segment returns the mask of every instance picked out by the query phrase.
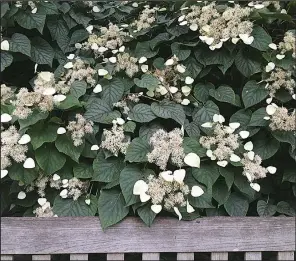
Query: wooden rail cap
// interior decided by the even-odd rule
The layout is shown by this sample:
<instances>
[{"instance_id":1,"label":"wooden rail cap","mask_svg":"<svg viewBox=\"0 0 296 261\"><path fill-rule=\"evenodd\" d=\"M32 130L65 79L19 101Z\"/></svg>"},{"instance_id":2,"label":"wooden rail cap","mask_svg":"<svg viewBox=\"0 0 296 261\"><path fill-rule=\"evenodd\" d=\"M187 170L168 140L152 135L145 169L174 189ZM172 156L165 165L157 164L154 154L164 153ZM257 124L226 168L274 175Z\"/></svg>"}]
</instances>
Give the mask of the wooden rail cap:
<instances>
[{"instance_id":1,"label":"wooden rail cap","mask_svg":"<svg viewBox=\"0 0 296 261\"><path fill-rule=\"evenodd\" d=\"M150 229L138 218L128 218L103 232L100 225L98 217L69 217L47 218L21 218L1 218L1 254L64 254L103 253L125 253L136 252L141 253L174 252L180 253L193 252L217 252L260 251L295 251L295 217L272 217L268 218L252 217L217 217L203 218L192 221L180 221L170 218L157 218Z\"/></svg>"}]
</instances>

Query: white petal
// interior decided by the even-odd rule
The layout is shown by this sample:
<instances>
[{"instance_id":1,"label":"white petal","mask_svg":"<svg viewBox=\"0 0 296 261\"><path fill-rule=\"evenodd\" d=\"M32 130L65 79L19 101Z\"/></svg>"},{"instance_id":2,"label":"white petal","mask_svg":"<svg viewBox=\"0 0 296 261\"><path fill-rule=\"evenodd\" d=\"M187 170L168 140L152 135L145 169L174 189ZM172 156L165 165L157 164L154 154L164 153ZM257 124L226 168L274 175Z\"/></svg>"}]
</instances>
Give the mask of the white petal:
<instances>
[{"instance_id":1,"label":"white petal","mask_svg":"<svg viewBox=\"0 0 296 261\"><path fill-rule=\"evenodd\" d=\"M296 99L296 94L293 94L292 97L295 101Z\"/></svg>"},{"instance_id":2,"label":"white petal","mask_svg":"<svg viewBox=\"0 0 296 261\"><path fill-rule=\"evenodd\" d=\"M7 177L8 171L8 170L1 170L1 179L5 177L6 175Z\"/></svg>"},{"instance_id":3,"label":"white petal","mask_svg":"<svg viewBox=\"0 0 296 261\"><path fill-rule=\"evenodd\" d=\"M184 21L178 24L181 26L183 26L187 24L189 22L186 21Z\"/></svg>"},{"instance_id":4,"label":"white petal","mask_svg":"<svg viewBox=\"0 0 296 261\"><path fill-rule=\"evenodd\" d=\"M97 6L93 6L92 11L96 13L99 12L100 12L100 8ZM89 205L89 204L88 203L88 205Z\"/></svg>"},{"instance_id":5,"label":"white petal","mask_svg":"<svg viewBox=\"0 0 296 261\"><path fill-rule=\"evenodd\" d=\"M182 218L182 216L178 208L176 207L173 208L179 219L180 221Z\"/></svg>"},{"instance_id":6,"label":"white petal","mask_svg":"<svg viewBox=\"0 0 296 261\"><path fill-rule=\"evenodd\" d=\"M211 150L207 150L206 153L206 154L210 159L213 155L213 151Z\"/></svg>"},{"instance_id":7,"label":"white petal","mask_svg":"<svg viewBox=\"0 0 296 261\"><path fill-rule=\"evenodd\" d=\"M55 102L60 102L64 101L67 97L65 95L59 94L58 95L54 95L53 98Z\"/></svg>"},{"instance_id":8,"label":"white petal","mask_svg":"<svg viewBox=\"0 0 296 261\"><path fill-rule=\"evenodd\" d=\"M277 170L277 168L273 166L269 166L268 168L267 166L267 171L271 174L275 174Z\"/></svg>"},{"instance_id":9,"label":"white petal","mask_svg":"<svg viewBox=\"0 0 296 261\"><path fill-rule=\"evenodd\" d=\"M268 116L266 116L262 119L266 120L270 120L270 117Z\"/></svg>"},{"instance_id":10,"label":"white petal","mask_svg":"<svg viewBox=\"0 0 296 261\"><path fill-rule=\"evenodd\" d=\"M134 185L133 190L133 194L136 195L141 195L139 194L144 193L148 191L148 185L145 181L141 180L138 180Z\"/></svg>"},{"instance_id":11,"label":"white petal","mask_svg":"<svg viewBox=\"0 0 296 261\"><path fill-rule=\"evenodd\" d=\"M90 26L86 27L86 30L91 34L93 29L93 25L88 25Z\"/></svg>"},{"instance_id":12,"label":"white petal","mask_svg":"<svg viewBox=\"0 0 296 261\"><path fill-rule=\"evenodd\" d=\"M266 108L266 112L268 115L272 115L276 112L277 108L273 105L271 104L272 105L268 105Z\"/></svg>"},{"instance_id":13,"label":"white petal","mask_svg":"<svg viewBox=\"0 0 296 261\"><path fill-rule=\"evenodd\" d=\"M80 43L75 43L75 48L77 49L81 49L82 48L82 44Z\"/></svg>"},{"instance_id":14,"label":"white petal","mask_svg":"<svg viewBox=\"0 0 296 261\"><path fill-rule=\"evenodd\" d=\"M64 68L68 69L73 68L73 63L71 62L69 62L65 64L64 67Z\"/></svg>"},{"instance_id":15,"label":"white petal","mask_svg":"<svg viewBox=\"0 0 296 261\"><path fill-rule=\"evenodd\" d=\"M145 57L141 57L139 60L139 64L145 63L147 60L147 58Z\"/></svg>"},{"instance_id":16,"label":"white petal","mask_svg":"<svg viewBox=\"0 0 296 261\"><path fill-rule=\"evenodd\" d=\"M190 153L185 156L184 161L188 166L193 167L200 168L200 158L197 154L193 153Z\"/></svg>"},{"instance_id":17,"label":"white petal","mask_svg":"<svg viewBox=\"0 0 296 261\"><path fill-rule=\"evenodd\" d=\"M110 51L114 54L118 53L118 50L115 49L115 50Z\"/></svg>"},{"instance_id":18,"label":"white petal","mask_svg":"<svg viewBox=\"0 0 296 261\"><path fill-rule=\"evenodd\" d=\"M1 42L1 50L6 51L10 50L9 49L9 42L6 40L5 40Z\"/></svg>"},{"instance_id":19,"label":"white petal","mask_svg":"<svg viewBox=\"0 0 296 261\"><path fill-rule=\"evenodd\" d=\"M214 38L210 37L208 37L205 39L205 43L208 45L212 45L213 41L214 43Z\"/></svg>"},{"instance_id":20,"label":"white petal","mask_svg":"<svg viewBox=\"0 0 296 261\"><path fill-rule=\"evenodd\" d=\"M173 86L171 87L169 87L170 92L173 94L177 92L178 92L178 88Z\"/></svg>"},{"instance_id":21,"label":"white petal","mask_svg":"<svg viewBox=\"0 0 296 261\"><path fill-rule=\"evenodd\" d=\"M110 57L109 59L110 63L116 63L117 62L117 58L115 57Z\"/></svg>"},{"instance_id":22,"label":"white petal","mask_svg":"<svg viewBox=\"0 0 296 261\"><path fill-rule=\"evenodd\" d=\"M191 90L192 89L188 86L183 86L181 89L182 93L186 96L188 96L190 94Z\"/></svg>"},{"instance_id":23,"label":"white petal","mask_svg":"<svg viewBox=\"0 0 296 261\"><path fill-rule=\"evenodd\" d=\"M100 93L102 90L102 86L99 84L97 84L93 90L94 93Z\"/></svg>"},{"instance_id":24,"label":"white petal","mask_svg":"<svg viewBox=\"0 0 296 261\"><path fill-rule=\"evenodd\" d=\"M173 174L174 180L179 183L182 184L186 174L186 171L183 169L178 169L180 170L175 170Z\"/></svg>"},{"instance_id":25,"label":"white petal","mask_svg":"<svg viewBox=\"0 0 296 261\"><path fill-rule=\"evenodd\" d=\"M178 64L176 67L178 72L180 73L184 73L186 71L186 67L182 65Z\"/></svg>"},{"instance_id":26,"label":"white petal","mask_svg":"<svg viewBox=\"0 0 296 261\"><path fill-rule=\"evenodd\" d=\"M62 134L66 133L66 129L63 127L59 127L57 130L57 134L61 135Z\"/></svg>"},{"instance_id":27,"label":"white petal","mask_svg":"<svg viewBox=\"0 0 296 261\"><path fill-rule=\"evenodd\" d=\"M47 199L45 198L39 198L37 201L40 206L43 206L47 201Z\"/></svg>"},{"instance_id":28,"label":"white petal","mask_svg":"<svg viewBox=\"0 0 296 261\"><path fill-rule=\"evenodd\" d=\"M174 60L172 59L168 59L165 63L166 66L169 66L174 64Z\"/></svg>"},{"instance_id":29,"label":"white petal","mask_svg":"<svg viewBox=\"0 0 296 261\"><path fill-rule=\"evenodd\" d=\"M203 123L201 126L201 127L208 128L212 128L213 124L210 122L205 122L207 123Z\"/></svg>"},{"instance_id":30,"label":"white petal","mask_svg":"<svg viewBox=\"0 0 296 261\"><path fill-rule=\"evenodd\" d=\"M191 195L194 197L199 197L204 194L204 190L199 186L196 185L192 187L191 191Z\"/></svg>"},{"instance_id":31,"label":"white petal","mask_svg":"<svg viewBox=\"0 0 296 261\"><path fill-rule=\"evenodd\" d=\"M69 180L67 179L63 179L62 182L64 184L68 184Z\"/></svg>"},{"instance_id":32,"label":"white petal","mask_svg":"<svg viewBox=\"0 0 296 261\"><path fill-rule=\"evenodd\" d=\"M151 196L146 194L145 192L143 193L141 193L140 196L140 201L143 202L148 202L146 201L150 200Z\"/></svg>"},{"instance_id":33,"label":"white petal","mask_svg":"<svg viewBox=\"0 0 296 261\"><path fill-rule=\"evenodd\" d=\"M214 50L216 49L215 46L209 46L209 49L213 51Z\"/></svg>"},{"instance_id":34,"label":"white petal","mask_svg":"<svg viewBox=\"0 0 296 261\"><path fill-rule=\"evenodd\" d=\"M272 43L268 45L270 46L269 47L274 50L277 50L277 45L273 43Z\"/></svg>"},{"instance_id":35,"label":"white petal","mask_svg":"<svg viewBox=\"0 0 296 261\"><path fill-rule=\"evenodd\" d=\"M68 193L68 190L67 189L63 189L60 193L60 195L62 198L66 198Z\"/></svg>"},{"instance_id":36,"label":"white petal","mask_svg":"<svg viewBox=\"0 0 296 261\"><path fill-rule=\"evenodd\" d=\"M245 174L247 178L249 181L250 182L252 182L252 178L250 174L247 172Z\"/></svg>"},{"instance_id":37,"label":"white petal","mask_svg":"<svg viewBox=\"0 0 296 261\"><path fill-rule=\"evenodd\" d=\"M219 43L215 45L215 49L220 49L223 45L223 41L220 41Z\"/></svg>"},{"instance_id":38,"label":"white petal","mask_svg":"<svg viewBox=\"0 0 296 261\"><path fill-rule=\"evenodd\" d=\"M217 165L222 167L226 167L228 164L229 163L225 160L221 161L217 161Z\"/></svg>"},{"instance_id":39,"label":"white petal","mask_svg":"<svg viewBox=\"0 0 296 261\"><path fill-rule=\"evenodd\" d=\"M229 124L229 127L235 130L236 129L240 127L240 123L236 122L233 122Z\"/></svg>"},{"instance_id":40,"label":"white petal","mask_svg":"<svg viewBox=\"0 0 296 261\"><path fill-rule=\"evenodd\" d=\"M148 65L141 65L141 68L142 72L146 73L147 72L149 68Z\"/></svg>"},{"instance_id":41,"label":"white petal","mask_svg":"<svg viewBox=\"0 0 296 261\"><path fill-rule=\"evenodd\" d=\"M108 74L108 71L104 69L99 69L98 72L99 77L100 76L104 76Z\"/></svg>"},{"instance_id":42,"label":"white petal","mask_svg":"<svg viewBox=\"0 0 296 261\"><path fill-rule=\"evenodd\" d=\"M38 72L37 71L38 64L36 63L34 67L34 73Z\"/></svg>"},{"instance_id":43,"label":"white petal","mask_svg":"<svg viewBox=\"0 0 296 261\"><path fill-rule=\"evenodd\" d=\"M155 213L157 214L161 212L162 208L162 206L160 205L151 205L151 210Z\"/></svg>"},{"instance_id":44,"label":"white petal","mask_svg":"<svg viewBox=\"0 0 296 261\"><path fill-rule=\"evenodd\" d=\"M85 204L90 205L91 201L90 199L85 199Z\"/></svg>"},{"instance_id":45,"label":"white petal","mask_svg":"<svg viewBox=\"0 0 296 261\"><path fill-rule=\"evenodd\" d=\"M237 44L237 42L241 39L239 38L232 38L232 40L231 40L233 44Z\"/></svg>"},{"instance_id":46,"label":"white petal","mask_svg":"<svg viewBox=\"0 0 296 261\"><path fill-rule=\"evenodd\" d=\"M255 7L253 8L257 9L261 9L265 7L264 4L257 4L253 6Z\"/></svg>"},{"instance_id":47,"label":"white petal","mask_svg":"<svg viewBox=\"0 0 296 261\"><path fill-rule=\"evenodd\" d=\"M189 203L187 199L187 202L186 207L187 213L191 213L195 212L195 210Z\"/></svg>"},{"instance_id":48,"label":"white petal","mask_svg":"<svg viewBox=\"0 0 296 261\"><path fill-rule=\"evenodd\" d=\"M252 161L254 160L255 154L253 151L249 151L247 154L249 159Z\"/></svg>"},{"instance_id":49,"label":"white petal","mask_svg":"<svg viewBox=\"0 0 296 261\"><path fill-rule=\"evenodd\" d=\"M58 174L54 174L52 178L54 182L55 181L60 180L60 176Z\"/></svg>"},{"instance_id":50,"label":"white petal","mask_svg":"<svg viewBox=\"0 0 296 261\"><path fill-rule=\"evenodd\" d=\"M185 78L185 83L188 84L192 84L194 81L194 79L188 76Z\"/></svg>"},{"instance_id":51,"label":"white petal","mask_svg":"<svg viewBox=\"0 0 296 261\"><path fill-rule=\"evenodd\" d=\"M52 87L48 88L47 88L43 91L43 95L50 96L56 93L56 89Z\"/></svg>"},{"instance_id":52,"label":"white petal","mask_svg":"<svg viewBox=\"0 0 296 261\"><path fill-rule=\"evenodd\" d=\"M39 77L43 80L47 82L50 82L54 76L51 72L45 71L38 73L38 77Z\"/></svg>"},{"instance_id":53,"label":"white petal","mask_svg":"<svg viewBox=\"0 0 296 261\"><path fill-rule=\"evenodd\" d=\"M29 169L35 168L35 161L31 158L27 158L24 163L23 166L24 168Z\"/></svg>"},{"instance_id":54,"label":"white petal","mask_svg":"<svg viewBox=\"0 0 296 261\"><path fill-rule=\"evenodd\" d=\"M250 183L251 188L256 191L259 192L260 190L260 185L257 183Z\"/></svg>"},{"instance_id":55,"label":"white petal","mask_svg":"<svg viewBox=\"0 0 296 261\"><path fill-rule=\"evenodd\" d=\"M273 62L269 62L265 69L266 72L270 72L271 71L275 68L275 64Z\"/></svg>"},{"instance_id":56,"label":"white petal","mask_svg":"<svg viewBox=\"0 0 296 261\"><path fill-rule=\"evenodd\" d=\"M242 139L244 139L248 138L250 133L248 132L250 131L240 131L239 134L240 135Z\"/></svg>"},{"instance_id":57,"label":"white petal","mask_svg":"<svg viewBox=\"0 0 296 261\"><path fill-rule=\"evenodd\" d=\"M240 40L241 38L243 42L248 45L252 44L253 40L254 42L254 37L252 36L247 35L249 34L239 34Z\"/></svg>"},{"instance_id":58,"label":"white petal","mask_svg":"<svg viewBox=\"0 0 296 261\"><path fill-rule=\"evenodd\" d=\"M26 193L24 191L20 191L18 194L17 198L21 200L26 198Z\"/></svg>"},{"instance_id":59,"label":"white petal","mask_svg":"<svg viewBox=\"0 0 296 261\"><path fill-rule=\"evenodd\" d=\"M75 55L76 54L70 54L66 57L70 60L74 59Z\"/></svg>"},{"instance_id":60,"label":"white petal","mask_svg":"<svg viewBox=\"0 0 296 261\"><path fill-rule=\"evenodd\" d=\"M236 130L228 126L225 126L225 131L230 134L234 133L235 131Z\"/></svg>"},{"instance_id":61,"label":"white petal","mask_svg":"<svg viewBox=\"0 0 296 261\"><path fill-rule=\"evenodd\" d=\"M31 13L35 14L37 12L37 8L35 6L35 8L31 10Z\"/></svg>"},{"instance_id":62,"label":"white petal","mask_svg":"<svg viewBox=\"0 0 296 261\"><path fill-rule=\"evenodd\" d=\"M251 3L248 3L249 8L250 7L254 7L254 3L253 2L249 2Z\"/></svg>"},{"instance_id":63,"label":"white petal","mask_svg":"<svg viewBox=\"0 0 296 261\"><path fill-rule=\"evenodd\" d=\"M191 29L189 30L196 31L198 30L198 25L196 24L191 24L189 28Z\"/></svg>"},{"instance_id":64,"label":"white petal","mask_svg":"<svg viewBox=\"0 0 296 261\"><path fill-rule=\"evenodd\" d=\"M119 52L124 52L125 50L125 46L121 46L119 49Z\"/></svg>"},{"instance_id":65,"label":"white petal","mask_svg":"<svg viewBox=\"0 0 296 261\"><path fill-rule=\"evenodd\" d=\"M281 54L277 54L276 57L278 60L281 60L285 58L285 55Z\"/></svg>"},{"instance_id":66,"label":"white petal","mask_svg":"<svg viewBox=\"0 0 296 261\"><path fill-rule=\"evenodd\" d=\"M241 158L235 154L232 154L230 157L230 161L235 162L240 162L241 160Z\"/></svg>"},{"instance_id":67,"label":"white petal","mask_svg":"<svg viewBox=\"0 0 296 261\"><path fill-rule=\"evenodd\" d=\"M206 32L208 33L209 31L210 33L211 27L208 25L206 25L201 28L201 29Z\"/></svg>"},{"instance_id":68,"label":"white petal","mask_svg":"<svg viewBox=\"0 0 296 261\"><path fill-rule=\"evenodd\" d=\"M179 17L178 20L180 22L181 22L185 19L185 15L183 15Z\"/></svg>"},{"instance_id":69,"label":"white petal","mask_svg":"<svg viewBox=\"0 0 296 261\"><path fill-rule=\"evenodd\" d=\"M223 38L219 40L222 42L225 42L229 40L231 38L228 37L227 38Z\"/></svg>"},{"instance_id":70,"label":"white petal","mask_svg":"<svg viewBox=\"0 0 296 261\"><path fill-rule=\"evenodd\" d=\"M199 39L203 41L203 42L209 37L205 36L199 36Z\"/></svg>"},{"instance_id":71,"label":"white petal","mask_svg":"<svg viewBox=\"0 0 296 261\"><path fill-rule=\"evenodd\" d=\"M24 134L20 139L18 142L18 144L24 145L25 144L29 143L31 141L31 137L27 134Z\"/></svg>"},{"instance_id":72,"label":"white petal","mask_svg":"<svg viewBox=\"0 0 296 261\"><path fill-rule=\"evenodd\" d=\"M220 123L224 123L225 122L225 118L221 115L219 115L218 118L218 122Z\"/></svg>"},{"instance_id":73,"label":"white petal","mask_svg":"<svg viewBox=\"0 0 296 261\"><path fill-rule=\"evenodd\" d=\"M273 98L271 97L266 99L266 103L269 104L272 102Z\"/></svg>"},{"instance_id":74,"label":"white petal","mask_svg":"<svg viewBox=\"0 0 296 261\"><path fill-rule=\"evenodd\" d=\"M183 105L188 106L186 105L190 104L190 100L186 99L183 99L181 103Z\"/></svg>"},{"instance_id":75,"label":"white petal","mask_svg":"<svg viewBox=\"0 0 296 261\"><path fill-rule=\"evenodd\" d=\"M124 119L120 118L117 118L116 120L117 124L122 125L125 123Z\"/></svg>"},{"instance_id":76,"label":"white petal","mask_svg":"<svg viewBox=\"0 0 296 261\"><path fill-rule=\"evenodd\" d=\"M282 9L280 13L287 14L287 10L286 9Z\"/></svg>"},{"instance_id":77,"label":"white petal","mask_svg":"<svg viewBox=\"0 0 296 261\"><path fill-rule=\"evenodd\" d=\"M105 47L99 47L98 50L100 53L103 53L107 51L109 49Z\"/></svg>"},{"instance_id":78,"label":"white petal","mask_svg":"<svg viewBox=\"0 0 296 261\"><path fill-rule=\"evenodd\" d=\"M174 177L172 173L172 171L164 171L159 174L165 181L169 182L173 182Z\"/></svg>"},{"instance_id":79,"label":"white petal","mask_svg":"<svg viewBox=\"0 0 296 261\"><path fill-rule=\"evenodd\" d=\"M9 114L5 113L3 114L1 114L1 123L6 123L12 120L12 118Z\"/></svg>"},{"instance_id":80,"label":"white petal","mask_svg":"<svg viewBox=\"0 0 296 261\"><path fill-rule=\"evenodd\" d=\"M248 151L252 151L253 149L253 145L252 141L247 142L244 146L244 149Z\"/></svg>"},{"instance_id":81,"label":"white petal","mask_svg":"<svg viewBox=\"0 0 296 261\"><path fill-rule=\"evenodd\" d=\"M91 147L91 151L95 151L99 150L99 146L97 145L92 145Z\"/></svg>"}]
</instances>

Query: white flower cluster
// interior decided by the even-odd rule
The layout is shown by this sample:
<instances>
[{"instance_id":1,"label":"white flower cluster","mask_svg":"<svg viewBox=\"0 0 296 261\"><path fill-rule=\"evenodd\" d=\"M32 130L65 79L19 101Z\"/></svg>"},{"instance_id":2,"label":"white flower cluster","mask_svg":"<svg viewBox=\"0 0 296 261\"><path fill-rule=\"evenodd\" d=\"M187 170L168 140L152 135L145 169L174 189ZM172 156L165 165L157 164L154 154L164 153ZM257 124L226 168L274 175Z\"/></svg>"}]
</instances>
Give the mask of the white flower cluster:
<instances>
[{"instance_id":1,"label":"white flower cluster","mask_svg":"<svg viewBox=\"0 0 296 261\"><path fill-rule=\"evenodd\" d=\"M37 12L37 8L36 3L40 2L38 1L28 1L27 4L31 9L31 13L35 14ZM15 5L18 9L19 8L23 7L23 2L25 1L16 1Z\"/></svg>"},{"instance_id":2,"label":"white flower cluster","mask_svg":"<svg viewBox=\"0 0 296 261\"><path fill-rule=\"evenodd\" d=\"M87 181L81 181L75 177L69 180L67 179L63 179L62 182L62 186L64 189L60 192L60 196L63 198L73 198L73 200L77 200L80 196L86 193L88 188L89 182Z\"/></svg>"},{"instance_id":3,"label":"white flower cluster","mask_svg":"<svg viewBox=\"0 0 296 261\"><path fill-rule=\"evenodd\" d=\"M40 207L38 207L33 211L33 215L34 213L36 217L56 217L58 216L54 214L52 208L50 204L50 202L48 202L46 198L39 198L38 201L38 205L39 203Z\"/></svg>"},{"instance_id":4,"label":"white flower cluster","mask_svg":"<svg viewBox=\"0 0 296 261\"><path fill-rule=\"evenodd\" d=\"M139 180L134 184L133 191L133 195L139 195L141 202L148 202L151 198L151 210L157 214L164 208L166 210L173 210L178 216L180 221L182 217L179 208L182 207L186 207L187 212L191 213L195 211L193 207L189 204L188 199L189 192L194 197L198 197L204 194L204 192L202 188L198 186L193 186L190 192L189 188L183 181L187 172L183 169L173 171L165 171L160 173L158 177L151 175L147 178L147 183L143 180Z\"/></svg>"},{"instance_id":5,"label":"white flower cluster","mask_svg":"<svg viewBox=\"0 0 296 261\"><path fill-rule=\"evenodd\" d=\"M115 70L118 72L122 70L124 70L127 75L131 78L139 71L139 65L137 64L138 60L137 58L130 56L130 54L128 53L119 53L117 56L117 60Z\"/></svg>"},{"instance_id":6,"label":"white flower cluster","mask_svg":"<svg viewBox=\"0 0 296 261\"><path fill-rule=\"evenodd\" d=\"M289 31L287 32L286 32L282 42L279 43L279 48L282 55L284 55L288 52L292 52L292 57L295 58L296 58L296 36L293 32Z\"/></svg>"},{"instance_id":7,"label":"white flower cluster","mask_svg":"<svg viewBox=\"0 0 296 261\"><path fill-rule=\"evenodd\" d=\"M228 6L223 12L219 11L215 2L202 6L192 5L189 9L185 9L184 14L179 17L178 20L180 25L188 25L193 32L199 30L200 35L199 38L208 45L211 50L219 49L222 47L223 43L231 39L232 43L236 44L241 39L244 43L249 45L253 43L254 38L251 34L253 29L253 23L249 19L250 14L252 9L249 7L243 7L237 4L232 7Z\"/></svg>"},{"instance_id":8,"label":"white flower cluster","mask_svg":"<svg viewBox=\"0 0 296 261\"><path fill-rule=\"evenodd\" d=\"M114 107L120 108L122 109L122 113L126 115L130 112L130 107L129 109L128 103L129 101L134 103L138 103L140 101L140 97L144 94L141 92L139 93L133 93L127 94L125 98L121 99L120 101L113 104Z\"/></svg>"},{"instance_id":9,"label":"white flower cluster","mask_svg":"<svg viewBox=\"0 0 296 261\"><path fill-rule=\"evenodd\" d=\"M6 103L8 100L9 102L11 98L14 97L14 93L11 88L11 87L6 86L5 84L1 84L1 103L2 105Z\"/></svg>"},{"instance_id":10,"label":"white flower cluster","mask_svg":"<svg viewBox=\"0 0 296 261\"><path fill-rule=\"evenodd\" d=\"M266 120L270 120L270 122L269 127L274 131L278 130L283 131L296 131L296 112L295 108L290 114L287 108L283 107L279 107L274 104L269 104L266 108L267 113L271 116L266 118Z\"/></svg>"},{"instance_id":11,"label":"white flower cluster","mask_svg":"<svg viewBox=\"0 0 296 261\"><path fill-rule=\"evenodd\" d=\"M183 162L185 155L184 150L182 145L183 143L183 133L181 129L177 128L169 132L162 129L157 130L150 138L149 142L152 146L153 150L147 154L148 162L156 164L162 170L166 170L167 165L170 158L173 164L179 167L183 167Z\"/></svg>"},{"instance_id":12,"label":"white flower cluster","mask_svg":"<svg viewBox=\"0 0 296 261\"><path fill-rule=\"evenodd\" d=\"M248 6L253 8L256 9L260 9L268 7L271 5L273 5L276 10L280 10L281 8L279 1L253 1L248 3Z\"/></svg>"},{"instance_id":13,"label":"white flower cluster","mask_svg":"<svg viewBox=\"0 0 296 261\"><path fill-rule=\"evenodd\" d=\"M150 28L152 25L156 20L156 12L160 9L157 7L150 8L149 4L143 7L145 8L139 16L138 20L134 21L131 25L136 28L135 29L134 32L136 32L141 31L141 30Z\"/></svg>"},{"instance_id":14,"label":"white flower cluster","mask_svg":"<svg viewBox=\"0 0 296 261\"><path fill-rule=\"evenodd\" d=\"M124 134L123 126L118 125L120 124L123 125L124 121L120 118L115 121L113 121L113 125L111 130L105 129L103 130L103 134L104 140L102 140L101 144L101 148L105 149L112 153L113 155L118 156L119 152L126 154L127 147L129 146L130 142L129 140Z\"/></svg>"},{"instance_id":15,"label":"white flower cluster","mask_svg":"<svg viewBox=\"0 0 296 261\"><path fill-rule=\"evenodd\" d=\"M67 127L66 127L69 132L71 132L71 137L75 146L79 146L83 144L83 139L86 134L93 133L93 123L92 121L88 121L80 114L76 114L75 119L76 117L76 121L70 121Z\"/></svg>"}]
</instances>

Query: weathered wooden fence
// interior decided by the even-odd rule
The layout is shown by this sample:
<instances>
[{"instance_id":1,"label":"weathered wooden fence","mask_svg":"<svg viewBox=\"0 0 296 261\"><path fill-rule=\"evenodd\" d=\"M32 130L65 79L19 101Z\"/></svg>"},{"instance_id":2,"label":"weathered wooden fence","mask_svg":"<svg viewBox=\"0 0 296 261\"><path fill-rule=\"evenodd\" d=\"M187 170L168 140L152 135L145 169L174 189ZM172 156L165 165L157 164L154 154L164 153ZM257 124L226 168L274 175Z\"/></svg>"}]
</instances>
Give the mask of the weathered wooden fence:
<instances>
[{"instance_id":1,"label":"weathered wooden fence","mask_svg":"<svg viewBox=\"0 0 296 261\"><path fill-rule=\"evenodd\" d=\"M193 221L179 221L169 218L157 218L151 228L147 227L137 218L128 218L119 224L108 229L104 232L101 228L98 217L69 217L47 218L1 218L1 260L11 260L18 255L27 254L32 255L32 260L51 260L51 255L58 254L70 254L70 260L88 260L88 255L94 253L107 253L107 260L124 260L124 254L131 253L142 253L142 260L159 260L161 252L177 252L177 260L194 260L194 252L211 252L211 260L228 260L228 252L244 252L245 260L262 260L262 252L269 251L277 251L277 260L294 260L295 248L295 218L283 217L260 218L256 217L222 217L204 218Z\"/></svg>"}]
</instances>

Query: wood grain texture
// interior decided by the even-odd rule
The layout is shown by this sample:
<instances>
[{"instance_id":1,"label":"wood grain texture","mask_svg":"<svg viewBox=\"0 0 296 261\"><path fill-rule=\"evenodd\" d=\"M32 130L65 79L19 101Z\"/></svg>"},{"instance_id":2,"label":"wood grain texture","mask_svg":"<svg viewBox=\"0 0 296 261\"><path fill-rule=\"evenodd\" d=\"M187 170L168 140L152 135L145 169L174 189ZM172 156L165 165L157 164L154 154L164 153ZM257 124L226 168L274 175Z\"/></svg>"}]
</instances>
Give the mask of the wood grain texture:
<instances>
[{"instance_id":1,"label":"wood grain texture","mask_svg":"<svg viewBox=\"0 0 296 261\"><path fill-rule=\"evenodd\" d=\"M212 261L215 260L220 260L218 261L223 260L228 260L228 253L226 252L212 252L211 255L211 259Z\"/></svg>"},{"instance_id":2,"label":"wood grain texture","mask_svg":"<svg viewBox=\"0 0 296 261\"><path fill-rule=\"evenodd\" d=\"M286 261L290 260L294 260L294 252L290 251L292 252L278 252L278 258L276 259L280 260L284 260Z\"/></svg>"},{"instance_id":3,"label":"wood grain texture","mask_svg":"<svg viewBox=\"0 0 296 261\"><path fill-rule=\"evenodd\" d=\"M177 253L177 260L189 260L187 261L191 260L194 260L194 253Z\"/></svg>"},{"instance_id":4,"label":"wood grain texture","mask_svg":"<svg viewBox=\"0 0 296 261\"><path fill-rule=\"evenodd\" d=\"M11 255L2 255L1 253L1 261L9 261L13 260L13 256Z\"/></svg>"},{"instance_id":5,"label":"wood grain texture","mask_svg":"<svg viewBox=\"0 0 296 261\"><path fill-rule=\"evenodd\" d=\"M41 260L48 261L49 260L50 261L51 259L51 255L32 255L32 260L34 261Z\"/></svg>"},{"instance_id":6,"label":"wood grain texture","mask_svg":"<svg viewBox=\"0 0 296 261\"><path fill-rule=\"evenodd\" d=\"M142 256L142 260L144 261L148 261L149 259L149 261L153 260L155 261L160 260L160 254L158 253L143 253Z\"/></svg>"},{"instance_id":7,"label":"wood grain texture","mask_svg":"<svg viewBox=\"0 0 296 261\"><path fill-rule=\"evenodd\" d=\"M77 261L81 261L88 260L88 254L70 254L70 261L74 260Z\"/></svg>"},{"instance_id":8,"label":"wood grain texture","mask_svg":"<svg viewBox=\"0 0 296 261\"><path fill-rule=\"evenodd\" d=\"M111 254L107 254L107 261L112 260L118 260L116 261L124 260L124 254L122 253L113 253Z\"/></svg>"},{"instance_id":9,"label":"wood grain texture","mask_svg":"<svg viewBox=\"0 0 296 261\"><path fill-rule=\"evenodd\" d=\"M262 260L262 253L260 252L246 252L245 255L245 259L246 261L250 261L257 260L257 261Z\"/></svg>"},{"instance_id":10,"label":"wood grain texture","mask_svg":"<svg viewBox=\"0 0 296 261\"><path fill-rule=\"evenodd\" d=\"M252 217L217 217L201 218L194 221L181 221L171 218L158 218L149 229L139 218L128 218L103 232L97 217L74 217L40 218L18 217L8 218L2 217L1 222L1 254L59 254L108 253L128 253L135 252L139 253L178 252L221 252L254 251L295 251L295 217L272 217L268 218Z\"/></svg>"}]
</instances>

